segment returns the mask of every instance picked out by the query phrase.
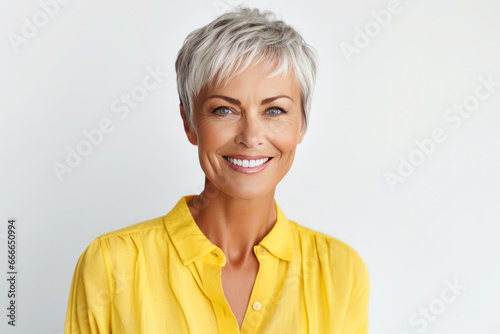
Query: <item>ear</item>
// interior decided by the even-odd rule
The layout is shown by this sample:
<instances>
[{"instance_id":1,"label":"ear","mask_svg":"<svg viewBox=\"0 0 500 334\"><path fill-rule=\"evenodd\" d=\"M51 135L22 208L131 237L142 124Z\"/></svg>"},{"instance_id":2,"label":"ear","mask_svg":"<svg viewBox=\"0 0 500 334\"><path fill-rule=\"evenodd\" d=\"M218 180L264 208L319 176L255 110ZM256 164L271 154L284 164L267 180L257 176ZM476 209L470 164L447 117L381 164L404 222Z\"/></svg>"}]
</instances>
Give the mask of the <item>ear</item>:
<instances>
[{"instance_id":1,"label":"ear","mask_svg":"<svg viewBox=\"0 0 500 334\"><path fill-rule=\"evenodd\" d=\"M184 111L182 104L180 104L180 113L183 120L184 128L185 131L187 136L190 143L196 146L197 146L197 135L196 133L189 123L189 119L188 121L185 116Z\"/></svg>"},{"instance_id":2,"label":"ear","mask_svg":"<svg viewBox=\"0 0 500 334\"><path fill-rule=\"evenodd\" d=\"M303 115L301 123L301 127L299 131L299 134L297 144L300 144L302 142L305 132L305 119Z\"/></svg>"}]
</instances>

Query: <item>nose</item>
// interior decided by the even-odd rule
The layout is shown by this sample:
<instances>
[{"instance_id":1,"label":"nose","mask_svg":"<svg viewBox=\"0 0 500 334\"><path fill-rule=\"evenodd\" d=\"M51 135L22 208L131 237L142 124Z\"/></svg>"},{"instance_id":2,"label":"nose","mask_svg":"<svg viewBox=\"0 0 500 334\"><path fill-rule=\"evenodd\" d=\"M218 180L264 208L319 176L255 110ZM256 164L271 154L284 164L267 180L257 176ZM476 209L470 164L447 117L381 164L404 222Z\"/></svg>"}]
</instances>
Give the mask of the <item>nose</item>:
<instances>
[{"instance_id":1,"label":"nose","mask_svg":"<svg viewBox=\"0 0 500 334\"><path fill-rule=\"evenodd\" d=\"M265 130L264 125L257 115L246 115L240 119L239 130L235 140L237 144L241 144L249 148L255 148L259 146L264 144L265 138Z\"/></svg>"}]
</instances>

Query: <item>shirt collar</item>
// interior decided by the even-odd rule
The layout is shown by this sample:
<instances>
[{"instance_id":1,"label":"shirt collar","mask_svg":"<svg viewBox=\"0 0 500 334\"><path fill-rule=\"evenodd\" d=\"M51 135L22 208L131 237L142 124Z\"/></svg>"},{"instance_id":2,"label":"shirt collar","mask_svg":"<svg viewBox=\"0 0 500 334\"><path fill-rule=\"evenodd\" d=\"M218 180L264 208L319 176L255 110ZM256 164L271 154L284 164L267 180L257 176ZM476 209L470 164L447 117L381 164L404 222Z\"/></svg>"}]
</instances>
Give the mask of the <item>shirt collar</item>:
<instances>
[{"instance_id":1,"label":"shirt collar","mask_svg":"<svg viewBox=\"0 0 500 334\"><path fill-rule=\"evenodd\" d=\"M293 248L292 244L293 240L292 232L291 223L286 217L277 203L274 199L277 215L277 220L275 224L269 233L261 240L260 244L267 248L273 255L284 260L291 261L293 257Z\"/></svg>"},{"instance_id":2,"label":"shirt collar","mask_svg":"<svg viewBox=\"0 0 500 334\"><path fill-rule=\"evenodd\" d=\"M185 266L186 265L202 257L217 247L202 232L194 220L187 204L198 195L188 195L182 197L168 214L164 216L164 225ZM277 216L277 221L269 233L261 240L260 244L269 250L275 256L284 260L292 261L293 250L291 242L292 236L290 222L283 213L275 200L274 200Z\"/></svg>"}]
</instances>

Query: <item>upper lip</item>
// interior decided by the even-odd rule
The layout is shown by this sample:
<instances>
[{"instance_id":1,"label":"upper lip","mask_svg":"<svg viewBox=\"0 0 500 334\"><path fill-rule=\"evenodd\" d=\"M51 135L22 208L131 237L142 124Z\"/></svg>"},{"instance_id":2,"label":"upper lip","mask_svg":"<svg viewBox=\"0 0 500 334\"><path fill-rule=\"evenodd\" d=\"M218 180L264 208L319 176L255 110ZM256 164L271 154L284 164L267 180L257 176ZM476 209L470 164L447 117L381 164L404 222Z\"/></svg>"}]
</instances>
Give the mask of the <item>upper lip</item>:
<instances>
[{"instance_id":1,"label":"upper lip","mask_svg":"<svg viewBox=\"0 0 500 334\"><path fill-rule=\"evenodd\" d=\"M234 159L249 160L254 160L267 158L271 158L273 157L267 156L262 156L264 155L257 156L239 155L226 155L226 156Z\"/></svg>"}]
</instances>

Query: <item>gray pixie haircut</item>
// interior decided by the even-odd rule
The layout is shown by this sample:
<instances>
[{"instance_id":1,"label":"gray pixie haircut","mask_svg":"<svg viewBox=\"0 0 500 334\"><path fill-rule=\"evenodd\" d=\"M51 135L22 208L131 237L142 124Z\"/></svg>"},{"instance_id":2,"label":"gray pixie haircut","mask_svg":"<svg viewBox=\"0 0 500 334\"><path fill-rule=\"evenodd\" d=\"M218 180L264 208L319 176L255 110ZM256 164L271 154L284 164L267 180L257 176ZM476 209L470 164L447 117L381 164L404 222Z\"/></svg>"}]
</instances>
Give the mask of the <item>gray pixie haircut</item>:
<instances>
[{"instance_id":1,"label":"gray pixie haircut","mask_svg":"<svg viewBox=\"0 0 500 334\"><path fill-rule=\"evenodd\" d=\"M180 100L186 118L196 132L193 121L193 107L194 99L205 85L210 85L214 80L217 87L222 81L226 82L234 76L242 72L253 62L263 62L268 72L275 63L277 69L267 77L283 74L289 74L292 68L295 72L301 91L302 112L304 117L306 129L311 105L311 99L316 79L317 63L317 57L314 49L306 43L298 32L292 27L280 20L276 20L274 13L266 10L261 13L257 8L251 9L242 5L231 12L223 14L210 23L190 33L186 38L182 47L179 51L175 65L177 76L177 86ZM241 64L240 70L235 72Z\"/></svg>"}]
</instances>

